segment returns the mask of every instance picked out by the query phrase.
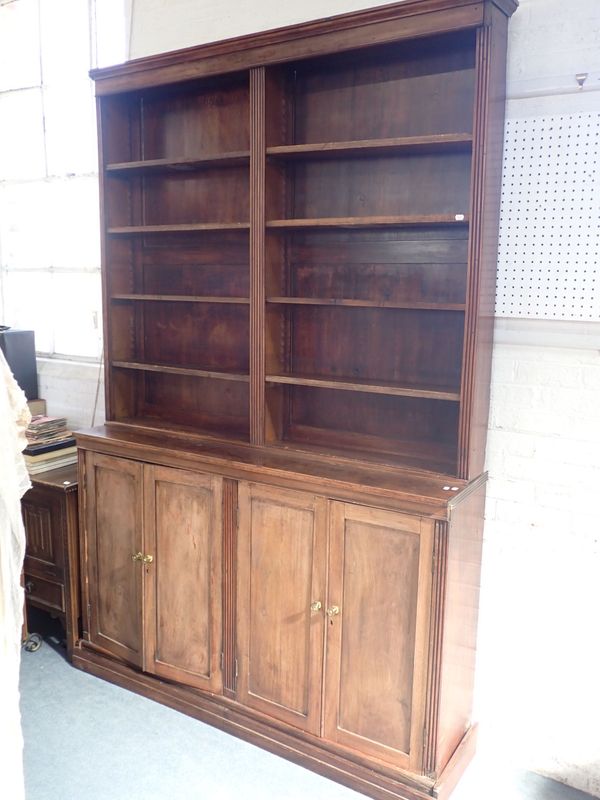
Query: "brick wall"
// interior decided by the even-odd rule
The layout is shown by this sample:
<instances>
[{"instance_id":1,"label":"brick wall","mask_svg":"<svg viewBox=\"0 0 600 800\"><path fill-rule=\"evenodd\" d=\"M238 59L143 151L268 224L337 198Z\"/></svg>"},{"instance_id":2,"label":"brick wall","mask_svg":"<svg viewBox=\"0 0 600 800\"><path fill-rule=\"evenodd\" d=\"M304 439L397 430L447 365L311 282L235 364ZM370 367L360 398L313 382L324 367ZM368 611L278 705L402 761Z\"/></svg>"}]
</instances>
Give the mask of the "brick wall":
<instances>
[{"instance_id":1,"label":"brick wall","mask_svg":"<svg viewBox=\"0 0 600 800\"><path fill-rule=\"evenodd\" d=\"M600 638L596 619L600 605L600 524L596 499L600 486L600 332L572 342L563 329L563 346L556 346L562 323L552 323L555 336L549 345L540 342L533 326L518 333L524 344L514 344L506 334L506 322L495 343L487 465L490 475L486 513L480 628L477 705L479 715L486 724L489 748L513 761L600 797L600 757L598 745Z\"/></svg>"},{"instance_id":2,"label":"brick wall","mask_svg":"<svg viewBox=\"0 0 600 800\"><path fill-rule=\"evenodd\" d=\"M65 416L71 429L88 428L94 424L104 423L104 398L103 369L99 364L44 358L37 358L39 390L40 396L46 399L49 413L56 416Z\"/></svg>"}]
</instances>

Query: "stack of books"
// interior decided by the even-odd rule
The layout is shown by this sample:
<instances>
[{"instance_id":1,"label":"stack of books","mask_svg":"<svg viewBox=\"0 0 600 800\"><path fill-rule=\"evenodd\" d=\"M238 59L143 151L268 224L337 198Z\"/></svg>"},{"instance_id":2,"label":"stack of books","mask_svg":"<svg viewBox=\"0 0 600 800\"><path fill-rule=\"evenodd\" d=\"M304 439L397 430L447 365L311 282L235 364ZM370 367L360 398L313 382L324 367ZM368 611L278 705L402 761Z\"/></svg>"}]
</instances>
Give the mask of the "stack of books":
<instances>
[{"instance_id":1,"label":"stack of books","mask_svg":"<svg viewBox=\"0 0 600 800\"><path fill-rule=\"evenodd\" d=\"M35 474L75 463L77 459L77 452L74 438L71 431L67 430L67 422L66 418L53 417L40 414L33 417L26 433L28 445L23 452L29 474Z\"/></svg>"}]
</instances>

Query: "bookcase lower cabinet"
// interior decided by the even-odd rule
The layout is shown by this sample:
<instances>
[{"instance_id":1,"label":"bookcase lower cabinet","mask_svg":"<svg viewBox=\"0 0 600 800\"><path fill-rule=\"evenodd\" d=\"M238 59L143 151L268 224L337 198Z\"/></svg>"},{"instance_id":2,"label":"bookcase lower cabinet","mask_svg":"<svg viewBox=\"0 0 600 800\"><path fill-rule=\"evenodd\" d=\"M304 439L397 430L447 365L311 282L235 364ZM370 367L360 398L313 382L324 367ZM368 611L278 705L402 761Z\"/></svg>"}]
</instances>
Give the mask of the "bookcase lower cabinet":
<instances>
[{"instance_id":1,"label":"bookcase lower cabinet","mask_svg":"<svg viewBox=\"0 0 600 800\"><path fill-rule=\"evenodd\" d=\"M105 439L99 452L84 448L81 456L83 545L84 635L74 657L75 665L154 698L290 758L372 796L411 799L446 796L449 775L458 776L468 759L471 739L470 719L481 540L481 512L485 479L458 485L450 503L449 491L430 477L403 476L412 484L384 501L381 496L368 503L366 480L344 489L290 470L259 480L250 479L256 468L232 458L189 464L189 451L151 464L137 443L128 458L113 454Z\"/></svg>"},{"instance_id":2,"label":"bookcase lower cabinet","mask_svg":"<svg viewBox=\"0 0 600 800\"><path fill-rule=\"evenodd\" d=\"M220 657L221 653L221 543L220 539L221 479L91 453L85 459L88 500L85 505L89 642L103 651L151 674L212 691L221 689Z\"/></svg>"}]
</instances>

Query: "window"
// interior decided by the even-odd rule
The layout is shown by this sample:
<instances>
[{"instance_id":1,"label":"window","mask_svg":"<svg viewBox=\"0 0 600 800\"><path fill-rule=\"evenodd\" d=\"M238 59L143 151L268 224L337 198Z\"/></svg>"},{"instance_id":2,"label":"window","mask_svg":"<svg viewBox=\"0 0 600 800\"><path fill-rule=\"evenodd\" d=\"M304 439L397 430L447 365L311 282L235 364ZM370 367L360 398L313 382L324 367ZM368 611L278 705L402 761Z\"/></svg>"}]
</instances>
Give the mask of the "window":
<instances>
[{"instance_id":1,"label":"window","mask_svg":"<svg viewBox=\"0 0 600 800\"><path fill-rule=\"evenodd\" d=\"M0 324L35 330L38 353L94 359L101 357L101 299L97 158L94 89L87 73L91 65L113 63L124 60L125 21L123 0L100 0L96 2L80 0L0 0Z\"/></svg>"}]
</instances>

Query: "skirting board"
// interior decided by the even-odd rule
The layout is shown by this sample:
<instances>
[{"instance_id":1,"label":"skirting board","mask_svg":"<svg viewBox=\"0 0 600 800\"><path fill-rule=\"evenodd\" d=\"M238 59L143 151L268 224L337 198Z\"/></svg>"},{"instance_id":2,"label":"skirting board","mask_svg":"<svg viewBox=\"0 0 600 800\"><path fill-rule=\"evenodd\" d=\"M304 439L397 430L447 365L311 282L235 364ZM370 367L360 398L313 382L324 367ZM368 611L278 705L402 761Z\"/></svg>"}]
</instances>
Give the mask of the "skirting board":
<instances>
[{"instance_id":1,"label":"skirting board","mask_svg":"<svg viewBox=\"0 0 600 800\"><path fill-rule=\"evenodd\" d=\"M86 648L76 648L73 654L72 663L74 667L179 711L289 760L377 800L445 800L460 778L473 755L475 743L475 729L471 728L466 734L440 779L434 784L425 777L420 785L415 777L399 775L388 768L376 770L345 755L326 749L277 726L246 712L227 699L199 693L140 672L108 657Z\"/></svg>"}]
</instances>

